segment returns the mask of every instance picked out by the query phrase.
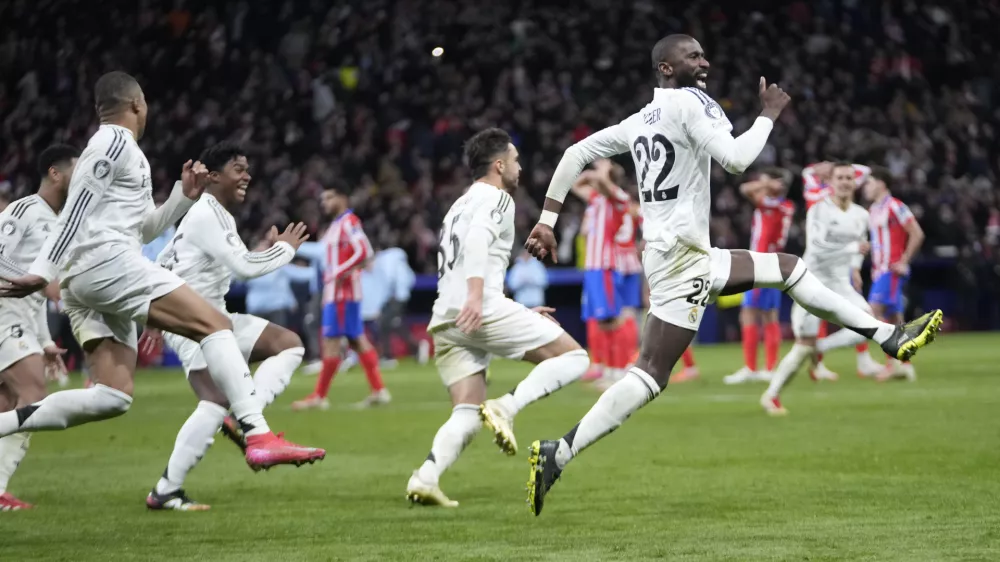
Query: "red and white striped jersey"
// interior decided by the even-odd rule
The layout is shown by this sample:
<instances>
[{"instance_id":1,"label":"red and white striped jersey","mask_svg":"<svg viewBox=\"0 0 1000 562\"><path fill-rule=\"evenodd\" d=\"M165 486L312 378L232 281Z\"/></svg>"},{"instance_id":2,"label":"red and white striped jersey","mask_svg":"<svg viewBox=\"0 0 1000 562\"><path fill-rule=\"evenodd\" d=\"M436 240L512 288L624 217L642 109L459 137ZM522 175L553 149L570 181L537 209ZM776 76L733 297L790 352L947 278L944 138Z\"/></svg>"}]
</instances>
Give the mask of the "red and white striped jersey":
<instances>
[{"instance_id":1,"label":"red and white striped jersey","mask_svg":"<svg viewBox=\"0 0 1000 562\"><path fill-rule=\"evenodd\" d=\"M322 241L325 246L327 268L324 275L323 303L338 302L360 302L362 296L360 276L365 263L374 253L369 241L363 231L359 218L349 209L335 219L324 234Z\"/></svg>"},{"instance_id":2,"label":"red and white striped jersey","mask_svg":"<svg viewBox=\"0 0 1000 562\"><path fill-rule=\"evenodd\" d=\"M619 190L617 197L612 199L596 193L591 198L584 216L584 228L586 236L585 270L614 270L616 261L616 247L615 236L621 226L623 218L627 211L628 196Z\"/></svg>"},{"instance_id":3,"label":"red and white striped jersey","mask_svg":"<svg viewBox=\"0 0 1000 562\"><path fill-rule=\"evenodd\" d=\"M806 167L802 170L803 188L803 195L806 205L807 211L814 204L822 200L830 194L830 189L828 185L815 174L815 163ZM855 175L855 180L858 186L864 185L871 172L870 167L858 164L853 164Z\"/></svg>"},{"instance_id":4,"label":"red and white striped jersey","mask_svg":"<svg viewBox=\"0 0 1000 562\"><path fill-rule=\"evenodd\" d=\"M642 218L633 218L631 214L627 213L623 217L622 223L616 234L615 239L616 244L615 248L616 252L616 270L623 275L628 275L642 273L643 271L641 262L636 244L637 227Z\"/></svg>"},{"instance_id":5,"label":"red and white striped jersey","mask_svg":"<svg viewBox=\"0 0 1000 562\"><path fill-rule=\"evenodd\" d=\"M909 236L905 228L915 218L907 206L899 200L887 194L881 201L872 204L869 211L872 265L872 274L874 278L889 271L889 266L899 261L905 249Z\"/></svg>"},{"instance_id":6,"label":"red and white striped jersey","mask_svg":"<svg viewBox=\"0 0 1000 562\"><path fill-rule=\"evenodd\" d=\"M783 197L763 197L757 206L753 215L750 251L770 253L782 251L787 241L788 233L795 210L795 204Z\"/></svg>"}]
</instances>

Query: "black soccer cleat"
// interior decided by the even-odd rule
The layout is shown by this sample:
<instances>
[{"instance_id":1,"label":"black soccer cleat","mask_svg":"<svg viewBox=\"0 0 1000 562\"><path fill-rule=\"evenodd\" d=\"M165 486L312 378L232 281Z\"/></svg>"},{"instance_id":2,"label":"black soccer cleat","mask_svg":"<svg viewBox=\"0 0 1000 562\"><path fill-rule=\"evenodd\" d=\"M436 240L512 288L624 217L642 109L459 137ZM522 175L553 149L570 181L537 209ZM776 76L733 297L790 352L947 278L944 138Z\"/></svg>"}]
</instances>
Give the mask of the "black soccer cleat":
<instances>
[{"instance_id":1,"label":"black soccer cleat","mask_svg":"<svg viewBox=\"0 0 1000 562\"><path fill-rule=\"evenodd\" d=\"M543 509L545 495L560 476L562 471L558 467L556 461L556 454L560 441L545 440L547 441L535 441L531 444L529 454L530 473L527 486L529 507L537 517Z\"/></svg>"},{"instance_id":2,"label":"black soccer cleat","mask_svg":"<svg viewBox=\"0 0 1000 562\"><path fill-rule=\"evenodd\" d=\"M246 453L247 445L245 435L238 422L234 416L231 414L225 418L220 430L223 434L226 437L239 447L244 454Z\"/></svg>"},{"instance_id":3,"label":"black soccer cleat","mask_svg":"<svg viewBox=\"0 0 1000 562\"><path fill-rule=\"evenodd\" d=\"M190 511L206 511L210 509L209 505L200 503L190 499L186 494L183 489L179 489L171 493L165 494L158 494L155 488L149 494L146 499L147 508L151 510L167 510Z\"/></svg>"},{"instance_id":4,"label":"black soccer cleat","mask_svg":"<svg viewBox=\"0 0 1000 562\"><path fill-rule=\"evenodd\" d=\"M883 351L888 355L902 361L906 361L916 354L919 349L933 342L942 325L943 319L943 314L941 310L934 310L916 319L897 327L888 340L881 344Z\"/></svg>"}]
</instances>

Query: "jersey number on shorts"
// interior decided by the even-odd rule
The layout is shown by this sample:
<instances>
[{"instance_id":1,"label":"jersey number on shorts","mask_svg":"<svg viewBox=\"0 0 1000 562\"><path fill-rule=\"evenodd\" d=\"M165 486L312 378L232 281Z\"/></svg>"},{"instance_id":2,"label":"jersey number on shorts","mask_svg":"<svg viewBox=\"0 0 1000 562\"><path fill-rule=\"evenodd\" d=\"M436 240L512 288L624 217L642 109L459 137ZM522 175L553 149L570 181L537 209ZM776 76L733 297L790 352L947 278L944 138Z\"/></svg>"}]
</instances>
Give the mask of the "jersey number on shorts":
<instances>
[{"instance_id":1,"label":"jersey number on shorts","mask_svg":"<svg viewBox=\"0 0 1000 562\"><path fill-rule=\"evenodd\" d=\"M458 236L454 232L454 227L462 215L460 213L452 218L450 224L443 225L439 238L438 259L438 279L442 278L447 270L452 270L457 259L460 244ZM449 240L447 246L445 240Z\"/></svg>"},{"instance_id":2,"label":"jersey number on shorts","mask_svg":"<svg viewBox=\"0 0 1000 562\"><path fill-rule=\"evenodd\" d=\"M661 189L661 185L671 171L674 164L675 156L674 148L667 138L661 134L655 134L651 140L644 136L638 137L633 144L634 157L637 165L642 167L639 171L639 187L643 202L647 203L668 201L678 199L679 185ZM646 180L648 173L652 164L660 164L660 170L652 184Z\"/></svg>"},{"instance_id":3,"label":"jersey number on shorts","mask_svg":"<svg viewBox=\"0 0 1000 562\"><path fill-rule=\"evenodd\" d=\"M694 292L689 295L686 300L691 304L696 306L705 307L709 298L708 284L703 278L696 278L692 280L694 288Z\"/></svg>"}]
</instances>

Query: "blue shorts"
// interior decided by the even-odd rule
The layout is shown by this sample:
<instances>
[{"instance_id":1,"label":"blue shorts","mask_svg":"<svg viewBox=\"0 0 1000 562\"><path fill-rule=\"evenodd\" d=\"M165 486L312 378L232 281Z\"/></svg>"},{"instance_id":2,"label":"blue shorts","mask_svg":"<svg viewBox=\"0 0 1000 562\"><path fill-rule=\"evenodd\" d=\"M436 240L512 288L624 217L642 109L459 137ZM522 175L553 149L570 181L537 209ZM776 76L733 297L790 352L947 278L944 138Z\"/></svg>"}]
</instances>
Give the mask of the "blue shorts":
<instances>
[{"instance_id":1,"label":"blue shorts","mask_svg":"<svg viewBox=\"0 0 1000 562\"><path fill-rule=\"evenodd\" d=\"M618 273L617 292L620 298L622 307L638 309L641 308L641 300L642 284L641 273L625 274Z\"/></svg>"},{"instance_id":2,"label":"blue shorts","mask_svg":"<svg viewBox=\"0 0 1000 562\"><path fill-rule=\"evenodd\" d=\"M324 304L322 314L322 333L324 338L345 337L353 340L359 338L364 332L360 302L337 302Z\"/></svg>"},{"instance_id":3,"label":"blue shorts","mask_svg":"<svg viewBox=\"0 0 1000 562\"><path fill-rule=\"evenodd\" d=\"M753 289L745 293L742 305L744 307L752 308L764 311L767 311L780 309L782 292L778 289L768 288Z\"/></svg>"},{"instance_id":4,"label":"blue shorts","mask_svg":"<svg viewBox=\"0 0 1000 562\"><path fill-rule=\"evenodd\" d=\"M880 275L873 281L868 300L870 304L874 305L878 304L884 306L886 315L892 315L904 312L903 291L905 285L908 280L908 276L902 276L889 272Z\"/></svg>"},{"instance_id":5,"label":"blue shorts","mask_svg":"<svg viewBox=\"0 0 1000 562\"><path fill-rule=\"evenodd\" d=\"M620 315L622 303L617 293L618 280L619 274L611 270L588 270L584 272L582 303L582 320L588 320L593 319L603 321L616 318Z\"/></svg>"}]
</instances>

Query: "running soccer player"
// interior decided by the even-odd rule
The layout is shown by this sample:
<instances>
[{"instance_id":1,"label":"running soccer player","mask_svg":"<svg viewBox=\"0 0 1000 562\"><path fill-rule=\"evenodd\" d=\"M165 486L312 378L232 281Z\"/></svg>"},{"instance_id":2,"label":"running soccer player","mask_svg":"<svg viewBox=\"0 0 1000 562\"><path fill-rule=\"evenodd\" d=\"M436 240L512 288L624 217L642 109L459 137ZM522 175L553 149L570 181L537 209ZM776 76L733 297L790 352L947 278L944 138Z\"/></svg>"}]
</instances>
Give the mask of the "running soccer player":
<instances>
[{"instance_id":1,"label":"running soccer player","mask_svg":"<svg viewBox=\"0 0 1000 562\"><path fill-rule=\"evenodd\" d=\"M870 311L870 308L858 291L861 279L860 272L864 254L868 252L869 246L865 240L868 227L868 211L854 203L854 194L858 187L854 179L854 170L851 163L833 164L829 195L812 206L807 213L806 226L806 249L802 260L823 284L859 308ZM770 415L782 415L787 413L780 400L780 392L803 364L814 357L820 319L797 304L792 308L792 325L796 340L795 344L782 360L773 375L768 388L760 398L761 405Z\"/></svg>"},{"instance_id":2,"label":"running soccer player","mask_svg":"<svg viewBox=\"0 0 1000 562\"><path fill-rule=\"evenodd\" d=\"M639 360L626 376L603 393L592 409L563 438L533 442L530 448L529 504L536 515L541 513L546 495L571 460L590 445L612 432L636 411L660 394L668 382L672 367L694 337L706 305L719 295L735 294L757 287L780 288L808 311L877 341L887 353L904 361L933 340L943 319L938 309L900 327L881 322L822 284L801 259L793 255L712 248L709 242L711 160L716 160L730 173L741 173L758 157L777 118L790 99L784 91L760 78L759 93L763 110L750 129L735 139L730 134L732 127L722 108L705 93L709 64L699 42L686 35L671 35L657 42L651 53L658 84L651 102L636 114L568 148L552 176L541 216L525 245L540 260L554 255L556 243L553 227L572 183L588 161L631 151L636 168L647 246L643 262L650 289L651 312L645 325Z\"/></svg>"},{"instance_id":3,"label":"running soccer player","mask_svg":"<svg viewBox=\"0 0 1000 562\"><path fill-rule=\"evenodd\" d=\"M153 205L150 165L137 143L144 133L148 109L142 89L132 76L115 70L100 77L95 86L95 103L101 124L83 152L72 177L67 203L26 276L4 271L0 296L24 297L39 291L58 276L61 281L61 297L77 338L87 355L91 375L97 383L92 388L58 391L41 400L0 415L0 437L20 432L60 429L123 415L131 406L137 351L136 322L198 341L214 383L222 390L247 439L246 461L253 467L265 468L279 464L299 464L324 458L324 450L296 445L274 434L268 425L229 318L208 303L175 274L145 259L141 253L141 244L157 238L163 230L180 219L202 194L207 173L202 164L188 161L168 200L158 208Z\"/></svg>"},{"instance_id":4,"label":"running soccer player","mask_svg":"<svg viewBox=\"0 0 1000 562\"><path fill-rule=\"evenodd\" d=\"M327 397L331 382L341 366L342 357L341 340L345 337L351 349L355 351L364 370L370 387L370 395L357 406L370 407L388 404L392 398L384 385L380 371L378 352L371 344L365 334L361 313L361 271L374 252L362 228L360 220L349 207L347 186L338 185L324 190L321 201L324 213L333 220L320 243L304 245L299 254L324 263L323 309L322 313L323 357L322 368L313 393L291 405L294 410L326 409L330 406Z\"/></svg>"},{"instance_id":5,"label":"running soccer player","mask_svg":"<svg viewBox=\"0 0 1000 562\"><path fill-rule=\"evenodd\" d=\"M876 316L890 322L898 321L904 314L904 289L910 273L910 263L923 243L925 236L919 224L907 206L890 193L891 176L887 170L876 166L864 186L864 197L871 202L869 212L872 265L872 285L868 300ZM910 361L890 356L883 370L876 376L876 380L883 381L893 378L904 378L911 381L917 376ZM822 352L854 344L857 338L851 333L837 333L819 341L817 347Z\"/></svg>"},{"instance_id":6,"label":"running soccer player","mask_svg":"<svg viewBox=\"0 0 1000 562\"><path fill-rule=\"evenodd\" d=\"M520 171L518 153L506 131L493 128L476 133L465 145L466 159L476 181L451 207L444 218L438 260L438 292L428 330L433 336L437 369L452 399L452 414L435 435L429 455L407 484L407 498L414 503L452 507L459 505L441 492L438 479L468 445L483 423L493 432L496 444L510 456L518 451L512 423L518 411L583 376L589 365L588 355L547 313L553 310L542 307L531 310L504 296L503 285L515 235L513 191L517 188ZM527 377L511 391L496 399L487 400L487 371L494 355L536 364Z\"/></svg>"},{"instance_id":7,"label":"running soccer player","mask_svg":"<svg viewBox=\"0 0 1000 562\"><path fill-rule=\"evenodd\" d=\"M0 399L2 412L25 407L46 398L46 372L66 372L61 357L64 352L52 340L48 326L45 295L34 295L24 299L0 299ZM69 145L54 145L44 150L39 157L38 171L42 179L37 193L13 202L0 213L0 257L11 265L23 269L30 267L53 227L66 200L70 182L80 151ZM7 492L8 483L29 449L30 433L17 433L0 438L0 511L27 509L34 507Z\"/></svg>"},{"instance_id":8,"label":"running soccer player","mask_svg":"<svg viewBox=\"0 0 1000 562\"><path fill-rule=\"evenodd\" d=\"M272 226L267 249L250 252L238 235L236 221L229 210L243 203L251 178L245 151L234 143L226 141L205 150L199 158L209 172L206 191L185 216L171 240L157 257L157 263L177 275L214 307L229 318L243 357L248 362L262 362L252 377L257 397L265 408L285 389L304 354L303 344L295 333L253 315L228 313L225 301L233 276L244 279L259 277L290 263L300 245L308 238L305 224L289 225L282 235ZM219 429L245 451L246 441L235 419L228 414L229 403L213 382L201 349L195 341L173 334L166 334L163 339L177 353L189 382L200 402L180 430L166 468L146 500L147 508L155 510L202 511L211 507L189 498L183 488L186 476L205 455ZM160 331L147 328L139 343L156 346Z\"/></svg>"},{"instance_id":9,"label":"running soccer player","mask_svg":"<svg viewBox=\"0 0 1000 562\"><path fill-rule=\"evenodd\" d=\"M737 384L753 380L769 380L771 371L776 367L781 341L781 331L779 320L782 290L773 288L755 288L745 294L740 316L745 364L740 370L723 378L726 384ZM740 188L741 193L754 205L750 251L768 253L781 252L786 244L789 230L795 211L795 204L786 198L788 182L782 169L768 168L762 172L756 180L743 183ZM758 372L757 354L760 337L759 327L763 327L766 362L766 373Z\"/></svg>"}]
</instances>

